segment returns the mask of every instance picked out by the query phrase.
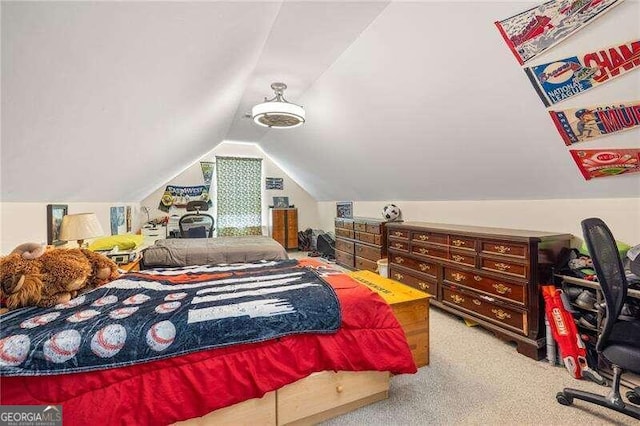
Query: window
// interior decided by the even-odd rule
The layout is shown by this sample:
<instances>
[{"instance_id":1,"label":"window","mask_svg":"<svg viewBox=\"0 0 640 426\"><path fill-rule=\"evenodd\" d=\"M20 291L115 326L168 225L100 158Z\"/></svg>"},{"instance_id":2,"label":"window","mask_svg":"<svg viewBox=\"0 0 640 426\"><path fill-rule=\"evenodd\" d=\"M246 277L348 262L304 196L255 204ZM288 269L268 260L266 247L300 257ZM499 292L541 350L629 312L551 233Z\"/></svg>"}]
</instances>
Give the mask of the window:
<instances>
[{"instance_id":1,"label":"window","mask_svg":"<svg viewBox=\"0 0 640 426\"><path fill-rule=\"evenodd\" d=\"M256 158L216 157L217 211L217 228L219 236L258 235L262 235L261 204L262 159Z\"/></svg>"}]
</instances>

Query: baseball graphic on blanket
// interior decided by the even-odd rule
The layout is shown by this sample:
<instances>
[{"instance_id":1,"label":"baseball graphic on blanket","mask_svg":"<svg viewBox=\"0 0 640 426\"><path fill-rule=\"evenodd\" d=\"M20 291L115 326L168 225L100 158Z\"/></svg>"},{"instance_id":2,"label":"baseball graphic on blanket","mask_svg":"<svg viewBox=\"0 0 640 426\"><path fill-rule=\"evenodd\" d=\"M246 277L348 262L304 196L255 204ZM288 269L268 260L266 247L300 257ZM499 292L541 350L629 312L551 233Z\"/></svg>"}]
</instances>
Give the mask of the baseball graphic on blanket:
<instances>
[{"instance_id":1,"label":"baseball graphic on blanket","mask_svg":"<svg viewBox=\"0 0 640 426\"><path fill-rule=\"evenodd\" d=\"M37 316L24 321L20 325L20 327L28 329L37 327L48 323L60 316L60 312L51 312L46 314Z\"/></svg>"},{"instance_id":2,"label":"baseball graphic on blanket","mask_svg":"<svg viewBox=\"0 0 640 426\"><path fill-rule=\"evenodd\" d=\"M115 295L109 295L100 298L93 302L91 306L98 307L100 307L115 303L119 300L118 299Z\"/></svg>"},{"instance_id":3,"label":"baseball graphic on blanket","mask_svg":"<svg viewBox=\"0 0 640 426\"><path fill-rule=\"evenodd\" d=\"M54 308L57 309L65 309L77 306L85 302L86 297L83 295L79 296L79 297L72 299L65 303L55 305Z\"/></svg>"},{"instance_id":4,"label":"baseball graphic on blanket","mask_svg":"<svg viewBox=\"0 0 640 426\"><path fill-rule=\"evenodd\" d=\"M188 293L182 292L179 293L172 293L165 296L164 300L167 301L173 301L180 300L186 297Z\"/></svg>"},{"instance_id":5,"label":"baseball graphic on blanket","mask_svg":"<svg viewBox=\"0 0 640 426\"><path fill-rule=\"evenodd\" d=\"M101 329L95 334L91 340L91 349L93 353L102 358L108 358L117 354L124 346L127 336L126 330L122 325L116 324L111 324Z\"/></svg>"},{"instance_id":6,"label":"baseball graphic on blanket","mask_svg":"<svg viewBox=\"0 0 640 426\"><path fill-rule=\"evenodd\" d=\"M150 296L140 293L138 293L124 300L122 303L126 305L138 305L143 303L150 299Z\"/></svg>"},{"instance_id":7,"label":"baseball graphic on blanket","mask_svg":"<svg viewBox=\"0 0 640 426\"><path fill-rule=\"evenodd\" d=\"M138 307L129 307L125 308L120 308L113 310L115 311L110 312L109 316L113 319L122 319L128 317L134 313L140 308Z\"/></svg>"},{"instance_id":8,"label":"baseball graphic on blanket","mask_svg":"<svg viewBox=\"0 0 640 426\"><path fill-rule=\"evenodd\" d=\"M16 366L20 364L25 360L30 348L30 338L26 335L21 334L19 335L13 335L0 340L0 365L5 366Z\"/></svg>"},{"instance_id":9,"label":"baseball graphic on blanket","mask_svg":"<svg viewBox=\"0 0 640 426\"><path fill-rule=\"evenodd\" d=\"M160 314L169 313L174 311L179 307L180 307L181 303L177 301L173 301L175 302L169 302L158 305L155 309L156 312Z\"/></svg>"},{"instance_id":10,"label":"baseball graphic on blanket","mask_svg":"<svg viewBox=\"0 0 640 426\"><path fill-rule=\"evenodd\" d=\"M84 311L77 312L72 315L65 320L72 323L78 323L92 318L100 314L100 312L96 310L82 310Z\"/></svg>"},{"instance_id":11,"label":"baseball graphic on blanket","mask_svg":"<svg viewBox=\"0 0 640 426\"><path fill-rule=\"evenodd\" d=\"M175 326L169 321L161 321L161 322L154 324L147 333L146 338L147 343L152 350L159 352L168 348L174 341L176 334Z\"/></svg>"},{"instance_id":12,"label":"baseball graphic on blanket","mask_svg":"<svg viewBox=\"0 0 640 426\"><path fill-rule=\"evenodd\" d=\"M44 343L43 353L46 359L51 362L58 363L62 363L74 357L78 352L81 340L81 336L79 332L75 330L64 330L54 335Z\"/></svg>"}]
</instances>

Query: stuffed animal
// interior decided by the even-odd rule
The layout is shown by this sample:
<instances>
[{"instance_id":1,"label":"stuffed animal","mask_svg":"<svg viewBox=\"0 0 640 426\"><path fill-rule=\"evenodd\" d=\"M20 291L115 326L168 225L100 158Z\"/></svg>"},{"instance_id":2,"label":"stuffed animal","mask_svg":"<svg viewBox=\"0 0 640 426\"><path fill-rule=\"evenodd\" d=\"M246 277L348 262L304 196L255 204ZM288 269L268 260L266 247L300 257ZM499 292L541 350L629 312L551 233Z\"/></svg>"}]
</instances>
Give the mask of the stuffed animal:
<instances>
[{"instance_id":1,"label":"stuffed animal","mask_svg":"<svg viewBox=\"0 0 640 426\"><path fill-rule=\"evenodd\" d=\"M29 243L18 246L10 255L0 258L0 292L6 308L10 310L26 306L50 307L60 303L66 302L80 293L90 290L106 283L118 277L119 273L115 263L105 256L85 249L46 249L36 243Z\"/></svg>"}]
</instances>

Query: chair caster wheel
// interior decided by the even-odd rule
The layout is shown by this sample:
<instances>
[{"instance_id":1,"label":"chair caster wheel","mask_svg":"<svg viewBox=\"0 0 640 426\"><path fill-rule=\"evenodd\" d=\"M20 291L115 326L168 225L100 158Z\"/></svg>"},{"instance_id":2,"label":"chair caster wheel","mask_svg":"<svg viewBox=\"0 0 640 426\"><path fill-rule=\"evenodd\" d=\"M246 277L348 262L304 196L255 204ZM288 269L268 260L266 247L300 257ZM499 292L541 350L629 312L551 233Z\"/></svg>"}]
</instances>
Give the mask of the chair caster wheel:
<instances>
[{"instance_id":1,"label":"chair caster wheel","mask_svg":"<svg viewBox=\"0 0 640 426\"><path fill-rule=\"evenodd\" d=\"M566 395L562 392L560 392L556 394L556 401L562 405L569 406L573 403L573 398Z\"/></svg>"},{"instance_id":2,"label":"chair caster wheel","mask_svg":"<svg viewBox=\"0 0 640 426\"><path fill-rule=\"evenodd\" d=\"M626 396L629 401L630 402L637 405L640 405L640 394L634 389L635 390L628 391L626 394Z\"/></svg>"}]
</instances>

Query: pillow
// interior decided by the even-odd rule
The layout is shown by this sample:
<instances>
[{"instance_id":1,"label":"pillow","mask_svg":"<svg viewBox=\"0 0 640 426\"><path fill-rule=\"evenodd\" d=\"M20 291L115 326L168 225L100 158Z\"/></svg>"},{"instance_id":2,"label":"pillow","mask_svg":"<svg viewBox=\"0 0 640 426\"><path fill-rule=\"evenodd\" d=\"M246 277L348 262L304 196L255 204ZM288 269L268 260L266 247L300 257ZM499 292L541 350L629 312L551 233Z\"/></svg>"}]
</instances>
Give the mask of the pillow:
<instances>
[{"instance_id":1,"label":"pillow","mask_svg":"<svg viewBox=\"0 0 640 426\"><path fill-rule=\"evenodd\" d=\"M98 238L91 243L88 248L93 251L100 251L111 250L117 246L119 250L131 250L142 244L144 239L144 235L128 234L124 234L122 235L116 235Z\"/></svg>"}]
</instances>

